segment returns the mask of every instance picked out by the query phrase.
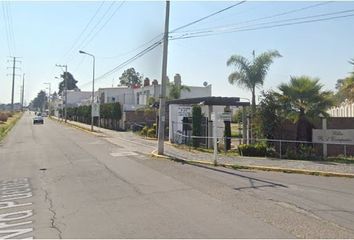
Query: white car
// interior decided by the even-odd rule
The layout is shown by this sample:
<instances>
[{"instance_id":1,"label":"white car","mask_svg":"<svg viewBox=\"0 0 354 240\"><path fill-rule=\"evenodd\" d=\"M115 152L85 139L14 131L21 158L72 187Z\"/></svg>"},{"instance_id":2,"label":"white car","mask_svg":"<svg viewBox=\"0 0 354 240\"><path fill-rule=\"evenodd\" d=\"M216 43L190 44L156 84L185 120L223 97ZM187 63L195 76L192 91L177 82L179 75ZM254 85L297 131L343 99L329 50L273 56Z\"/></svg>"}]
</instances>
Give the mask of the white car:
<instances>
[{"instance_id":1,"label":"white car","mask_svg":"<svg viewBox=\"0 0 354 240\"><path fill-rule=\"evenodd\" d=\"M42 116L35 116L33 119L33 124L44 124L44 120Z\"/></svg>"}]
</instances>

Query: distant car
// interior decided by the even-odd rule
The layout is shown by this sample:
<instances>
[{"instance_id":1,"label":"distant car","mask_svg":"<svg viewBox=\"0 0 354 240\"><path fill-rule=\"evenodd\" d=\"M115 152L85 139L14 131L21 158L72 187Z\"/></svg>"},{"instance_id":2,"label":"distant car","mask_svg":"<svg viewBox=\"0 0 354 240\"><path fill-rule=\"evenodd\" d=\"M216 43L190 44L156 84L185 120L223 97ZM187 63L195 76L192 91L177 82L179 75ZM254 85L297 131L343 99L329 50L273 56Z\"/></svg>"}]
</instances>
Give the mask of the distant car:
<instances>
[{"instance_id":1,"label":"distant car","mask_svg":"<svg viewBox=\"0 0 354 240\"><path fill-rule=\"evenodd\" d=\"M35 116L33 119L33 124L44 124L44 121L42 116Z\"/></svg>"}]
</instances>

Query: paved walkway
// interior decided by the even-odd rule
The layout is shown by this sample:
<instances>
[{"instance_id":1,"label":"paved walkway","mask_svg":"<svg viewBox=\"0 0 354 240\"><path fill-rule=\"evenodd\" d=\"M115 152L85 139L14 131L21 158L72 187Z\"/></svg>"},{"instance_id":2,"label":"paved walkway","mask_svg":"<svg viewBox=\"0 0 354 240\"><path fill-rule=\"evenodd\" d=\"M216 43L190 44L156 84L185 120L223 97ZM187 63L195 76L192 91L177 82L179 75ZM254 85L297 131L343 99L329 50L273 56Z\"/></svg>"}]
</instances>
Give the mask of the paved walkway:
<instances>
[{"instance_id":1,"label":"paved walkway","mask_svg":"<svg viewBox=\"0 0 354 240\"><path fill-rule=\"evenodd\" d=\"M218 163L225 163L243 165L277 167L297 169L305 170L344 173L349 173L354 174L354 164L349 164L325 161L306 161L298 160L276 159L253 157L244 157L238 156L232 157L222 154L218 154ZM129 142L138 144L141 148L139 146L139 151L143 151L145 153L150 153L157 148L157 141L153 140L145 139L131 132L121 132L100 128L99 132L108 138L108 140L114 143L114 137L121 140L123 139ZM184 149L177 148L166 141L165 148L165 154L171 156L185 159L212 162L213 160L213 154L209 153L204 153L199 151ZM68 123L90 130L90 125L80 123L72 121L68 121Z\"/></svg>"}]
</instances>

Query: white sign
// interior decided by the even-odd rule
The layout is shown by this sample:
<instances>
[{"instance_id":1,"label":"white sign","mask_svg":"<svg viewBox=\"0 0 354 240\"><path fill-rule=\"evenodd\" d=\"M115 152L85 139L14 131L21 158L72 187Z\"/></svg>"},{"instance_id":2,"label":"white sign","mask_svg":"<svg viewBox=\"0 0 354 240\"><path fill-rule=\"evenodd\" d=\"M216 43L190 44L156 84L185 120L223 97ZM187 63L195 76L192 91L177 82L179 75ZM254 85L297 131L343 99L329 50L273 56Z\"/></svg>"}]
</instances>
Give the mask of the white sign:
<instances>
[{"instance_id":1,"label":"white sign","mask_svg":"<svg viewBox=\"0 0 354 240\"><path fill-rule=\"evenodd\" d=\"M354 144L354 129L329 129L325 130L321 129L313 129L312 133L313 137L313 139L312 137L314 143L325 143L332 144L330 143L337 144Z\"/></svg>"},{"instance_id":2,"label":"white sign","mask_svg":"<svg viewBox=\"0 0 354 240\"><path fill-rule=\"evenodd\" d=\"M178 106L177 113L178 116L186 117L190 117L192 114L191 115L192 111L192 107L190 106Z\"/></svg>"},{"instance_id":3,"label":"white sign","mask_svg":"<svg viewBox=\"0 0 354 240\"><path fill-rule=\"evenodd\" d=\"M93 103L92 107L92 111L91 113L93 117L99 117L100 115L100 107L99 103Z\"/></svg>"},{"instance_id":4,"label":"white sign","mask_svg":"<svg viewBox=\"0 0 354 240\"><path fill-rule=\"evenodd\" d=\"M231 112L222 112L224 113L220 113L220 119L222 119L224 121L231 121Z\"/></svg>"}]
</instances>

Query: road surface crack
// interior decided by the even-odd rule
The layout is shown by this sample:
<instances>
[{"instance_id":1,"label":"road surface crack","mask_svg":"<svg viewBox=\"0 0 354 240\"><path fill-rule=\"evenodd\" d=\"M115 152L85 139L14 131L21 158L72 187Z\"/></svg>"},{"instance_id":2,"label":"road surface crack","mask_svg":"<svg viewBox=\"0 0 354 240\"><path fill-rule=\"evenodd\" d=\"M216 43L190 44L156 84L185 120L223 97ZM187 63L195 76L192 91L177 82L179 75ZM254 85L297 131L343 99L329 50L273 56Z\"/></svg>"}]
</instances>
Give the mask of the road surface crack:
<instances>
[{"instance_id":1,"label":"road surface crack","mask_svg":"<svg viewBox=\"0 0 354 240\"><path fill-rule=\"evenodd\" d=\"M56 213L53 208L53 202L51 198L49 198L49 195L47 190L43 189L45 193L45 201L49 203L49 207L48 209L52 214L52 216L50 220L51 222L51 228L55 229L58 233L59 240L60 239L62 239L62 232L56 224Z\"/></svg>"}]
</instances>

